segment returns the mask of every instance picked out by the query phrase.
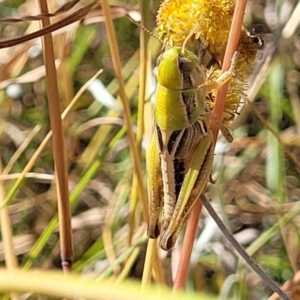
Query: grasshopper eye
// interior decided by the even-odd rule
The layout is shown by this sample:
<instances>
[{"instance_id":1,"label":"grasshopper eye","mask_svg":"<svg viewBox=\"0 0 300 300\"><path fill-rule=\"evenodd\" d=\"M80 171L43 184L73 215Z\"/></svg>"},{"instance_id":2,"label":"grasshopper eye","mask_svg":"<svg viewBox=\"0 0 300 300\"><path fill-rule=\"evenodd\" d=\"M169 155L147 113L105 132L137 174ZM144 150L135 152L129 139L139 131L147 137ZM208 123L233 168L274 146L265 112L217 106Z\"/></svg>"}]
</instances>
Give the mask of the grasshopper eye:
<instances>
[{"instance_id":1,"label":"grasshopper eye","mask_svg":"<svg viewBox=\"0 0 300 300\"><path fill-rule=\"evenodd\" d=\"M178 66L181 72L182 73L186 74L190 74L193 70L196 64L189 59L188 58L179 56L178 61L177 59Z\"/></svg>"}]
</instances>

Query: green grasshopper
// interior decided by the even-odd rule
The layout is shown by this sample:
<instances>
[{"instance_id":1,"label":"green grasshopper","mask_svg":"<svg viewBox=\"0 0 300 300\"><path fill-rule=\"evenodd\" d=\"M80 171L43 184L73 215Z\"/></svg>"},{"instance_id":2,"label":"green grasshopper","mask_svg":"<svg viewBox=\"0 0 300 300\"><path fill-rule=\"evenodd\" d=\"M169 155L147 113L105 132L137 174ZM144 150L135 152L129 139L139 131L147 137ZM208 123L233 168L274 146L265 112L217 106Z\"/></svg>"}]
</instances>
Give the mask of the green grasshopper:
<instances>
[{"instance_id":1,"label":"green grasshopper","mask_svg":"<svg viewBox=\"0 0 300 300\"><path fill-rule=\"evenodd\" d=\"M209 126L210 120L213 116L205 104L205 98L211 88L219 85L230 79L233 72L235 59L234 58L230 70L224 73L213 83L206 83L205 67L201 65L198 57L191 52L179 47L173 47L162 54L158 60L157 71L157 79L158 83L154 113L155 132L153 136L147 158L149 199L150 203L150 219L148 227L148 237L154 239L162 235L158 246L167 251L174 246L180 232L193 206L206 185L211 173L214 155L214 143L212 134ZM226 129L220 123L220 129L224 131L229 140L232 140Z\"/></svg>"}]
</instances>

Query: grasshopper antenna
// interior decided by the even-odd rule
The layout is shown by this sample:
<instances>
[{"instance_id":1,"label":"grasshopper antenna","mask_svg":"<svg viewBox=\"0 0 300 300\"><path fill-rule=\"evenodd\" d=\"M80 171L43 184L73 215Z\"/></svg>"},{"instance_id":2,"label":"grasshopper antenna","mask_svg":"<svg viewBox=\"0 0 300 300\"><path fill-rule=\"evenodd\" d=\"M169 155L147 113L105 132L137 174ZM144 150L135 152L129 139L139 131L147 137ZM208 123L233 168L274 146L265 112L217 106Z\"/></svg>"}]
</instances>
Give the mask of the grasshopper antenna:
<instances>
[{"instance_id":1,"label":"grasshopper antenna","mask_svg":"<svg viewBox=\"0 0 300 300\"><path fill-rule=\"evenodd\" d=\"M185 39L183 43L182 49L182 53L183 55L186 48L186 46L189 40L195 35L198 30L198 26L196 26L195 29L191 30L187 37Z\"/></svg>"},{"instance_id":2,"label":"grasshopper antenna","mask_svg":"<svg viewBox=\"0 0 300 300\"><path fill-rule=\"evenodd\" d=\"M158 37L154 34L148 29L144 27L144 26L139 23L128 14L127 15L127 16L129 19L130 20L137 26L142 29L146 32L151 36L157 40L164 46L165 46L165 43Z\"/></svg>"},{"instance_id":3,"label":"grasshopper antenna","mask_svg":"<svg viewBox=\"0 0 300 300\"><path fill-rule=\"evenodd\" d=\"M194 29L193 31L191 31L187 37L185 39L183 43L182 49L181 53L182 52L183 55L186 47L187 42L192 38L192 37L195 33Z\"/></svg>"}]
</instances>

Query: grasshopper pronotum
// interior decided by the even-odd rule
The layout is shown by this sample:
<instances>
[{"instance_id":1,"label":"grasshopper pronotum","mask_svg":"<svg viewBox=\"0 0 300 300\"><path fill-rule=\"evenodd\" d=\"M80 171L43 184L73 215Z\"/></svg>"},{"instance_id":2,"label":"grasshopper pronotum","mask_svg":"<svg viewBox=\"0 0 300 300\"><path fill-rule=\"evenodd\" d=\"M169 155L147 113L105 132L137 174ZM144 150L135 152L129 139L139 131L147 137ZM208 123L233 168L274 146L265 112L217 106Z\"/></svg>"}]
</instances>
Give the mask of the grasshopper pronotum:
<instances>
[{"instance_id":1,"label":"grasshopper pronotum","mask_svg":"<svg viewBox=\"0 0 300 300\"><path fill-rule=\"evenodd\" d=\"M229 79L232 74L236 57L233 60L232 66L228 72L224 73L214 82L206 83L205 67L201 65L198 57L186 49L178 47L173 47L162 54L158 60L157 71L157 80L158 84L154 112L155 134L153 135L147 159L149 199L150 203L150 219L148 229L148 238L157 238L161 233L161 238L159 244L162 249L169 250L174 246L181 229L197 199L203 190L210 176L214 154L214 141L209 127L209 123L212 116L205 103L205 98L212 86L217 86Z\"/></svg>"}]
</instances>

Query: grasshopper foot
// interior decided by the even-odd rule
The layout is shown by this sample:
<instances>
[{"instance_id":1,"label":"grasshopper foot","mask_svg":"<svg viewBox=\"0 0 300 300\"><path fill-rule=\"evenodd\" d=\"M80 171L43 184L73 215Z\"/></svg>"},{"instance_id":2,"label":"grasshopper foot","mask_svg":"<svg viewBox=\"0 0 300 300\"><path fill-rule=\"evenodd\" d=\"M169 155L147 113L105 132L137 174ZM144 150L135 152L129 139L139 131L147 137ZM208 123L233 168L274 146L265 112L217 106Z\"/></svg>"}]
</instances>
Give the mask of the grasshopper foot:
<instances>
[{"instance_id":1,"label":"grasshopper foot","mask_svg":"<svg viewBox=\"0 0 300 300\"><path fill-rule=\"evenodd\" d=\"M216 182L217 181L213 179L212 174L213 173L210 173L208 181L212 184L215 184Z\"/></svg>"},{"instance_id":2,"label":"grasshopper foot","mask_svg":"<svg viewBox=\"0 0 300 300\"><path fill-rule=\"evenodd\" d=\"M178 232L175 232L171 234L172 235L164 233L159 243L160 248L166 251L167 251L171 250L174 246L177 240L178 236Z\"/></svg>"},{"instance_id":3,"label":"grasshopper foot","mask_svg":"<svg viewBox=\"0 0 300 300\"><path fill-rule=\"evenodd\" d=\"M152 239L157 239L160 234L160 227L158 223L157 223L154 225L149 223L147 233L148 237Z\"/></svg>"}]
</instances>

